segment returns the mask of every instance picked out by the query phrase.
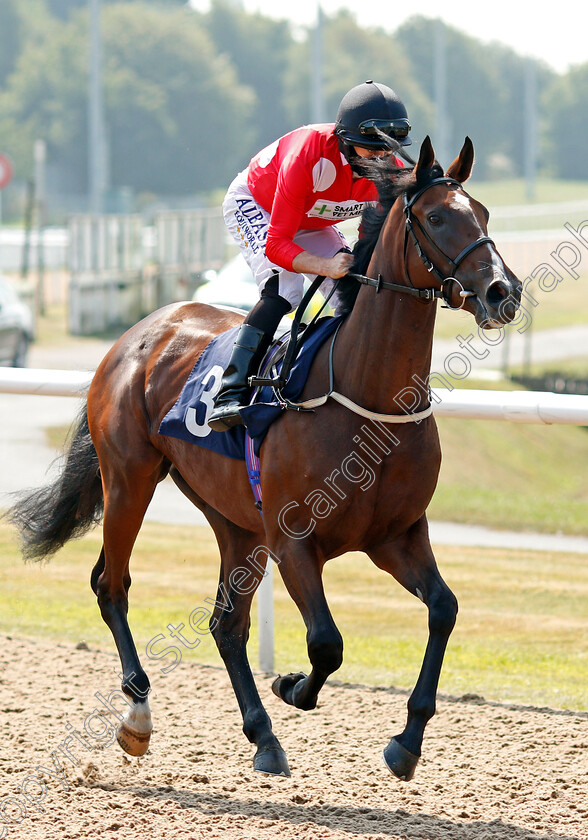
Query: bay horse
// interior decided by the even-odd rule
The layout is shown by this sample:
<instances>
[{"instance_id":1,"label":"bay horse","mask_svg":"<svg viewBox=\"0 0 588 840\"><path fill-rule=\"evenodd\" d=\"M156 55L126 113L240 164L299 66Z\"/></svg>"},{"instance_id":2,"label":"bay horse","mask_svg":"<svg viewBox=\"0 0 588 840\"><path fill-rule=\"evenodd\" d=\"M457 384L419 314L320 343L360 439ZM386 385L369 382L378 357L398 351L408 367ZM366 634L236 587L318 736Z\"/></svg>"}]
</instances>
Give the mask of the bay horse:
<instances>
[{"instance_id":1,"label":"bay horse","mask_svg":"<svg viewBox=\"0 0 588 840\"><path fill-rule=\"evenodd\" d=\"M209 626L229 674L242 713L244 734L256 747L253 768L267 774L290 775L287 759L258 693L247 656L251 601L270 557L277 562L286 588L303 614L311 672L277 676L272 691L285 702L305 711L315 707L320 689L342 662L343 641L329 610L321 579L326 561L350 551L362 551L427 606L429 635L420 673L409 699L406 727L384 749L385 764L400 780L412 778L421 750L425 726L434 713L437 688L446 645L456 619L457 601L438 571L429 540L426 510L435 489L440 463L440 446L428 389L437 298L473 314L480 328L497 328L515 318L522 285L505 264L487 233L488 212L461 185L470 177L474 154L469 137L445 174L436 160L430 138L425 138L414 169L382 171L379 183L381 205L366 222L357 263L366 273L353 275L345 288L354 301L333 343L322 347L315 359L301 399L326 394L331 379L347 404L330 399L314 412L287 411L271 426L260 450L263 516L255 506L245 463L158 433L161 420L173 406L196 360L213 337L239 324L243 315L198 303L173 304L156 311L127 331L111 348L96 371L61 474L53 485L25 495L10 511L11 520L19 527L26 557L42 557L53 552L103 518L103 547L90 578L103 618L113 634L123 669L122 689L130 705L118 732L119 743L131 755L146 753L152 726L148 699L149 680L141 664L127 619L131 551L157 484L169 474L183 493L202 511L217 536L221 559L219 590Z\"/></svg>"}]
</instances>

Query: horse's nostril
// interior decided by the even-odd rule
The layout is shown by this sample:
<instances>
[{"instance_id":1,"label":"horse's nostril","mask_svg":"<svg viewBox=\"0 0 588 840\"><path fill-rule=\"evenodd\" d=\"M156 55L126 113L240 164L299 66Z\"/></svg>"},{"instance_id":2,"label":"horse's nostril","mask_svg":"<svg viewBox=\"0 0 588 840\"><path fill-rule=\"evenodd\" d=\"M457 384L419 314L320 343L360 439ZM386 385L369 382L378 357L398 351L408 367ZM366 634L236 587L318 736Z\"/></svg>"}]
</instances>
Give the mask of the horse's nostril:
<instances>
[{"instance_id":1,"label":"horse's nostril","mask_svg":"<svg viewBox=\"0 0 588 840\"><path fill-rule=\"evenodd\" d=\"M496 309L509 297L510 291L510 286L505 281L497 280L490 284L487 291L486 297L489 304Z\"/></svg>"}]
</instances>

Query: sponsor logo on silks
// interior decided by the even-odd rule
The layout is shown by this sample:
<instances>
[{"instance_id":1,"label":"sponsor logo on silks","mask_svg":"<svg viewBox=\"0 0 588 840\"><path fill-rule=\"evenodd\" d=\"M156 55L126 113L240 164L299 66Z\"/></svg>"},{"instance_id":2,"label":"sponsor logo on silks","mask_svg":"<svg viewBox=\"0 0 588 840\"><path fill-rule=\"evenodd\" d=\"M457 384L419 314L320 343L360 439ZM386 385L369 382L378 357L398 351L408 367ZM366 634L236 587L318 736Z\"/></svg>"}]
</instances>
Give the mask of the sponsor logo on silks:
<instances>
[{"instance_id":1,"label":"sponsor logo on silks","mask_svg":"<svg viewBox=\"0 0 588 840\"><path fill-rule=\"evenodd\" d=\"M245 245L251 247L253 254L256 254L267 238L267 233L268 223L255 203L250 199L237 199L236 202L239 208L235 213L235 218L238 224L238 232Z\"/></svg>"},{"instance_id":2,"label":"sponsor logo on silks","mask_svg":"<svg viewBox=\"0 0 588 840\"><path fill-rule=\"evenodd\" d=\"M360 216L366 206L373 206L377 202L358 202L351 200L338 202L319 200L307 213L307 217L316 217L337 220L337 221L349 218Z\"/></svg>"}]
</instances>

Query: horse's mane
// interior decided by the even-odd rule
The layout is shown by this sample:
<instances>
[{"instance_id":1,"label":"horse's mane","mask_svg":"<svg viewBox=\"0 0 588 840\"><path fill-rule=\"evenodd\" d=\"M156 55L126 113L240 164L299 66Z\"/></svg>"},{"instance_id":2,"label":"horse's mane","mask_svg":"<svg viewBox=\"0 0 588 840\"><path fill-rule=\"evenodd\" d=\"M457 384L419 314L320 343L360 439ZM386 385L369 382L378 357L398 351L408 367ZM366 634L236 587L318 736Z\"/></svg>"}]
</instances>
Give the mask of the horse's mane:
<instances>
[{"instance_id":1,"label":"horse's mane","mask_svg":"<svg viewBox=\"0 0 588 840\"><path fill-rule=\"evenodd\" d=\"M354 261L352 271L358 274L365 274L385 220L396 200L405 193L409 197L433 179L443 175L443 170L437 162L424 172L399 166L393 156L387 158L365 159L361 162L362 173L375 183L380 202L375 206L368 206L363 211L360 226L360 236L353 248ZM340 311L346 314L352 310L361 284L353 278L347 277L339 281L338 294L341 306Z\"/></svg>"}]
</instances>

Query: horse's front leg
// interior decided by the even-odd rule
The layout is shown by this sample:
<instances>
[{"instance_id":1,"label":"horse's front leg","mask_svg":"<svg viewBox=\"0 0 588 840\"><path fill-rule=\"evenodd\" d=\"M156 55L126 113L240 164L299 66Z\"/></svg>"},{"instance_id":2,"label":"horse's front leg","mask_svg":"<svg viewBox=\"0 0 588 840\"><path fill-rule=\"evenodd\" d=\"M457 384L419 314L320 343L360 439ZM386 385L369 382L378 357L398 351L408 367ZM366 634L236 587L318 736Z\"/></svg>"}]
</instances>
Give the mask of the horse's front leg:
<instances>
[{"instance_id":1,"label":"horse's front leg","mask_svg":"<svg viewBox=\"0 0 588 840\"><path fill-rule=\"evenodd\" d=\"M324 564L310 540L283 542L278 551L280 562L280 572L289 593L299 608L307 629L306 637L308 654L312 668L309 676L301 672L278 677L272 687L275 694L286 702L300 709L308 710L316 707L319 692L329 676L341 666L343 655L343 640L335 624L325 598L322 579L322 568Z\"/></svg>"},{"instance_id":2,"label":"horse's front leg","mask_svg":"<svg viewBox=\"0 0 588 840\"><path fill-rule=\"evenodd\" d=\"M440 576L430 545L426 519L424 515L407 533L401 540L370 547L367 553L376 565L393 575L406 589L424 602L428 609L429 636L419 677L408 701L408 717L405 729L393 738L384 751L384 759L391 772L401 779L407 781L411 779L420 756L425 727L435 713L437 689L446 646L457 616L457 600Z\"/></svg>"}]
</instances>

